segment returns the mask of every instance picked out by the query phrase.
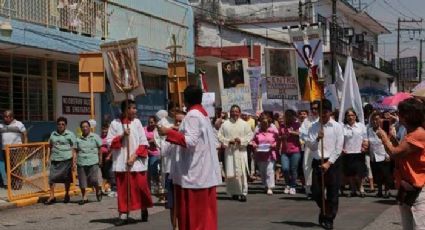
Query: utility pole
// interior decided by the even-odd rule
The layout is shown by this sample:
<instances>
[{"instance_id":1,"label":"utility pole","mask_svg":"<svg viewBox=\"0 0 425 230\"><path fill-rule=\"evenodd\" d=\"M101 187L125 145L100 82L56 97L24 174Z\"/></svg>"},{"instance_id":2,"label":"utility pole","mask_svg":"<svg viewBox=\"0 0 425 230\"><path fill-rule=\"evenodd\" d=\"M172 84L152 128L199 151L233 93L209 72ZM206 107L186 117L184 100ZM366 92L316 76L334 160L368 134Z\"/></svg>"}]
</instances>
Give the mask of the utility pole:
<instances>
[{"instance_id":1,"label":"utility pole","mask_svg":"<svg viewBox=\"0 0 425 230\"><path fill-rule=\"evenodd\" d=\"M332 0L332 18L331 37L331 76L332 76L331 80L332 84L335 83L335 69L336 63L336 54L337 34L337 17L336 13L337 9L336 3L337 5L337 0Z\"/></svg>"},{"instance_id":2,"label":"utility pole","mask_svg":"<svg viewBox=\"0 0 425 230\"><path fill-rule=\"evenodd\" d=\"M397 87L397 91L399 91L400 87L400 22L401 22L400 18L398 18L397 35L397 51L396 68L396 73Z\"/></svg>"},{"instance_id":3,"label":"utility pole","mask_svg":"<svg viewBox=\"0 0 425 230\"><path fill-rule=\"evenodd\" d=\"M397 84L397 90L400 90L400 81L402 81L402 91L404 91L405 90L404 85L404 80L401 79L400 59L400 32L404 31L416 33L417 32L419 32L419 36L423 30L424 29L406 28L401 28L401 23L413 23L417 24L418 23L422 23L423 19L417 20L413 19L409 20L402 20L399 18L398 17L397 36L397 61L396 65L397 71L396 69L397 75L396 74ZM420 74L420 78L421 80L421 76Z\"/></svg>"},{"instance_id":4,"label":"utility pole","mask_svg":"<svg viewBox=\"0 0 425 230\"><path fill-rule=\"evenodd\" d=\"M419 82L422 82L422 42L424 41L421 37L421 40L419 40Z\"/></svg>"},{"instance_id":5,"label":"utility pole","mask_svg":"<svg viewBox=\"0 0 425 230\"><path fill-rule=\"evenodd\" d=\"M298 11L299 15L299 24L302 28L302 26L303 18L302 20L303 15L303 11L302 10L303 4L301 0L299 0L299 7L298 9L299 13Z\"/></svg>"}]
</instances>

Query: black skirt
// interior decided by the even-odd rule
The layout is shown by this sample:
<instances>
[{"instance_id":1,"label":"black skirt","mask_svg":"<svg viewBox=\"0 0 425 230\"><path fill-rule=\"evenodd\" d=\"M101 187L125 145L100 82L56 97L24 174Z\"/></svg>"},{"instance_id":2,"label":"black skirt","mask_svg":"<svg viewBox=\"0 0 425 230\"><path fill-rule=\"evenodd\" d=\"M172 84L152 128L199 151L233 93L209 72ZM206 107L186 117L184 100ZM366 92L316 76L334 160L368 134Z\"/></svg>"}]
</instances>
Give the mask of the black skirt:
<instances>
[{"instance_id":1,"label":"black skirt","mask_svg":"<svg viewBox=\"0 0 425 230\"><path fill-rule=\"evenodd\" d=\"M72 159L68 159L70 160L60 161L51 161L49 178L49 182L50 184L57 183L71 183L72 181Z\"/></svg>"},{"instance_id":2,"label":"black skirt","mask_svg":"<svg viewBox=\"0 0 425 230\"><path fill-rule=\"evenodd\" d=\"M365 162L365 155L361 153L357 153L359 154L345 154L343 157L343 165L344 175L348 177L358 176L359 177L364 177L366 176L367 168Z\"/></svg>"}]
</instances>

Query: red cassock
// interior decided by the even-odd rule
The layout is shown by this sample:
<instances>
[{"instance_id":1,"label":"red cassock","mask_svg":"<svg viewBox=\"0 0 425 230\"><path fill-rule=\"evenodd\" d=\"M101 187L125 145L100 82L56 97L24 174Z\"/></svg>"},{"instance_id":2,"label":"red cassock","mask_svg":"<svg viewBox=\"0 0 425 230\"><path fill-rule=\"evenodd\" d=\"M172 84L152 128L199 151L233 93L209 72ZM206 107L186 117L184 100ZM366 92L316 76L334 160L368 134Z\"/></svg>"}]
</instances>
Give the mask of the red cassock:
<instances>
[{"instance_id":1,"label":"red cassock","mask_svg":"<svg viewBox=\"0 0 425 230\"><path fill-rule=\"evenodd\" d=\"M133 171L128 173L126 172L115 172L117 191L118 211L121 213L126 213L130 211L138 210L142 209L143 210L153 206L147 176L147 171ZM135 154L140 157L145 158L148 154L147 150L147 146L141 144L136 151ZM113 139L111 146L112 149L119 149L122 147L121 143L121 137L117 137ZM129 174L130 190L130 200L129 207L127 207L127 187L128 189L127 181L128 183L127 177Z\"/></svg>"},{"instance_id":2,"label":"red cassock","mask_svg":"<svg viewBox=\"0 0 425 230\"><path fill-rule=\"evenodd\" d=\"M182 188L182 186L174 184L175 194L175 205L177 216L178 228L181 230L213 230L217 229L217 211L216 188L215 186L208 188ZM172 130L167 133L167 141L174 144L179 145L186 149L187 146L185 137L182 133ZM196 109L206 116L208 115L201 106L195 106L190 109Z\"/></svg>"},{"instance_id":3,"label":"red cassock","mask_svg":"<svg viewBox=\"0 0 425 230\"><path fill-rule=\"evenodd\" d=\"M175 200L177 208L177 213L178 225L179 229L184 230L213 230L217 229L217 210L216 191L216 187L214 187L203 189L187 189L180 187L182 186L175 185Z\"/></svg>"}]
</instances>

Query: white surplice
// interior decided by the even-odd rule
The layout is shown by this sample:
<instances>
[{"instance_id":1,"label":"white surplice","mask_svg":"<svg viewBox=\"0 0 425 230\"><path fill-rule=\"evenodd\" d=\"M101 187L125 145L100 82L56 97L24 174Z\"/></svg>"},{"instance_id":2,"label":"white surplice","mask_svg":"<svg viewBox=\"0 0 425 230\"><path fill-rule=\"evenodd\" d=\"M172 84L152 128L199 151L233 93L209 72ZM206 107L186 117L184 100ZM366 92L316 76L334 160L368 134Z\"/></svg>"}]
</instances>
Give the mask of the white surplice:
<instances>
[{"instance_id":1,"label":"white surplice","mask_svg":"<svg viewBox=\"0 0 425 230\"><path fill-rule=\"evenodd\" d=\"M110 146L113 140L117 137L122 136L124 132L124 128L130 127L130 133L129 138L130 142L129 146L130 151L130 155L135 154L137 149L141 145L149 146L145 133L143 126L140 121L141 120L137 119L133 119L129 125L122 123L120 119L114 119L111 123L108 131L107 140L108 146ZM124 138L122 144L122 148L118 149L112 149L112 155L113 161L112 170L115 172L125 172L127 168L127 138ZM131 172L138 172L147 171L148 161L148 157L144 158L138 157L131 168Z\"/></svg>"},{"instance_id":2,"label":"white surplice","mask_svg":"<svg viewBox=\"0 0 425 230\"><path fill-rule=\"evenodd\" d=\"M224 122L221 127L218 133L218 137L220 142L224 145L225 149L225 163L226 183L227 193L231 195L246 195L248 192L248 188L247 175L249 175L248 161L247 152L247 144L251 141L253 137L253 133L251 128L249 124L241 119L235 121L231 119ZM232 144L228 144L236 138L238 138L242 141L240 145Z\"/></svg>"}]
</instances>

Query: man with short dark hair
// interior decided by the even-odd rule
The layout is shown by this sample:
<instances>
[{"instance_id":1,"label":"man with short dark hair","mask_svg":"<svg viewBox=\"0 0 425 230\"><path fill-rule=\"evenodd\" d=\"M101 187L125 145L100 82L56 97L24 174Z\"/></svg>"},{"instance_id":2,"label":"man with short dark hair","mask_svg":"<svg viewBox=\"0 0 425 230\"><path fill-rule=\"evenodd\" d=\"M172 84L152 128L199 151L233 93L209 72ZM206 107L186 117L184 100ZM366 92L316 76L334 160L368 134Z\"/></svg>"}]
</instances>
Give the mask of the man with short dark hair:
<instances>
[{"instance_id":1,"label":"man with short dark hair","mask_svg":"<svg viewBox=\"0 0 425 230\"><path fill-rule=\"evenodd\" d=\"M180 126L178 131L165 127L159 127L160 134L166 135L168 142L178 145L177 150L170 155L171 159L171 166L170 175L174 183L176 204L175 208L179 229L217 229L217 213L216 186L221 185L221 173L216 149L217 143L213 128L207 113L201 104L202 100L202 90L195 86L188 86L184 92L184 98L188 111Z\"/></svg>"},{"instance_id":2,"label":"man with short dark hair","mask_svg":"<svg viewBox=\"0 0 425 230\"><path fill-rule=\"evenodd\" d=\"M6 165L5 164L6 159L5 156L5 149L6 145L13 144L20 144L28 142L27 137L27 132L25 127L23 123L15 119L14 116L13 111L9 110L5 110L3 114L3 118L4 124L0 124L0 128L2 148L0 152L0 173L2 181L4 188L7 184Z\"/></svg>"},{"instance_id":3,"label":"man with short dark hair","mask_svg":"<svg viewBox=\"0 0 425 230\"><path fill-rule=\"evenodd\" d=\"M340 171L338 159L342 151L344 138L342 125L331 118L332 112L332 105L330 101L326 99L321 100L322 106L322 113L319 121L313 123L309 129L308 136L306 141L310 143L313 158L312 167L313 167L312 182L312 192L313 198L321 210L319 217L319 224L326 229L333 229L333 220L335 219L338 209L338 193L340 185ZM324 174L324 178L325 184L323 185L321 179L322 171ZM325 204L323 208L322 197L326 195ZM322 187L325 186L326 194L322 193ZM323 153L321 146L323 141ZM323 165L321 161L323 155Z\"/></svg>"}]
</instances>

